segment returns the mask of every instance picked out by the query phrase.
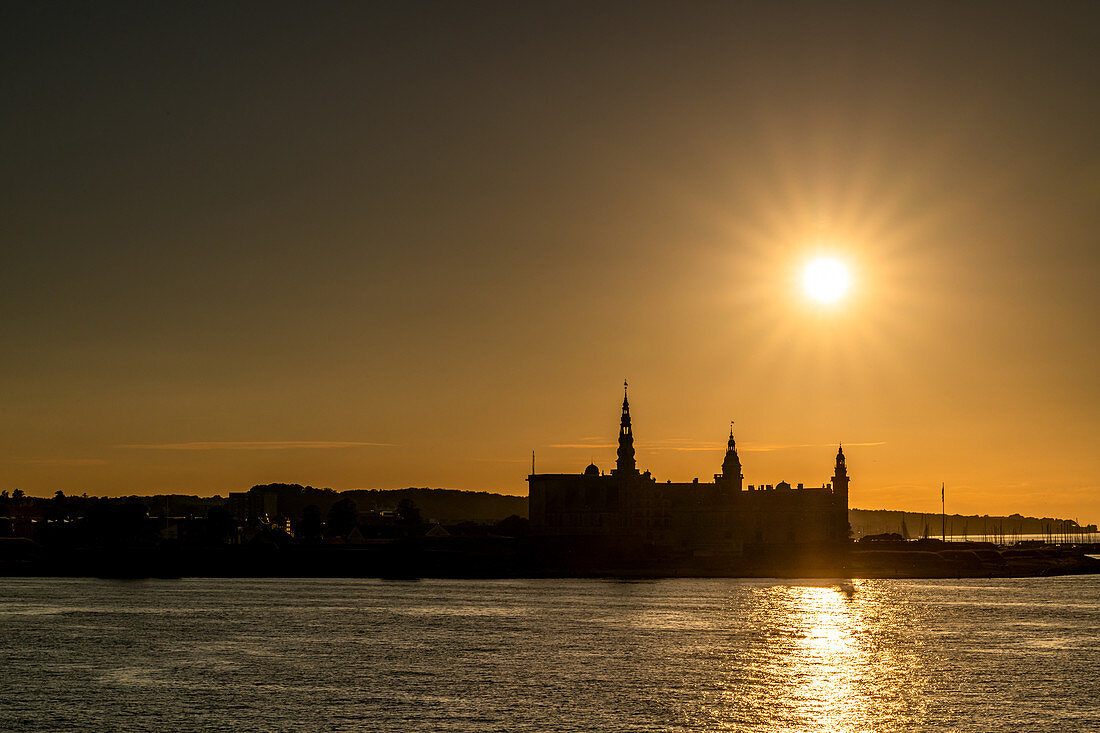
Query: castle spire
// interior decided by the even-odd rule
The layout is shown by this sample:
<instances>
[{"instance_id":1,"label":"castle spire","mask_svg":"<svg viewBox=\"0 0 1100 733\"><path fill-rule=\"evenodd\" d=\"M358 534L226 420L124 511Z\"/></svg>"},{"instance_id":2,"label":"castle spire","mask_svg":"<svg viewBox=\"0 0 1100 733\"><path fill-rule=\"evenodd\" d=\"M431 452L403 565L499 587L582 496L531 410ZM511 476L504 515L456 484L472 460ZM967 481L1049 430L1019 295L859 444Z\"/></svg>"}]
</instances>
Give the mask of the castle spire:
<instances>
[{"instance_id":1,"label":"castle spire","mask_svg":"<svg viewBox=\"0 0 1100 733\"><path fill-rule=\"evenodd\" d=\"M627 393L628 382L624 379L624 395L617 454L617 474L636 474L635 453L633 443L633 438Z\"/></svg>"},{"instance_id":2,"label":"castle spire","mask_svg":"<svg viewBox=\"0 0 1100 733\"><path fill-rule=\"evenodd\" d=\"M835 502L837 539L846 542L850 535L850 525L848 519L849 485L850 479L847 472L845 458L842 445L838 445L834 474L832 478L832 490Z\"/></svg>"},{"instance_id":3,"label":"castle spire","mask_svg":"<svg viewBox=\"0 0 1100 733\"><path fill-rule=\"evenodd\" d=\"M722 471L721 478L733 482L738 490L740 490L743 478L742 468L736 448L733 432L733 421L731 421L726 453L722 466Z\"/></svg>"}]
</instances>

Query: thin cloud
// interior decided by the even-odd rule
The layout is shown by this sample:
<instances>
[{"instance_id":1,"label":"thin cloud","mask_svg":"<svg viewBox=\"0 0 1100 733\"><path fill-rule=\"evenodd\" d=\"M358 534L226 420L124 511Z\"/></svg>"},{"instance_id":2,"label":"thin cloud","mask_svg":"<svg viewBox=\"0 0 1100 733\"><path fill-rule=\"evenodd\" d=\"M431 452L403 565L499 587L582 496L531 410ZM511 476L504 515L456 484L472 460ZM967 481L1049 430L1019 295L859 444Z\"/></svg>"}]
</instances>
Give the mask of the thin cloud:
<instances>
[{"instance_id":1,"label":"thin cloud","mask_svg":"<svg viewBox=\"0 0 1100 733\"><path fill-rule=\"evenodd\" d=\"M838 444L832 443L820 443L818 444L750 444L738 447L740 451L749 452L766 452L802 448L832 447ZM844 446L853 447L872 447L885 445L885 441L879 441L875 442L847 442L843 443Z\"/></svg>"},{"instance_id":2,"label":"thin cloud","mask_svg":"<svg viewBox=\"0 0 1100 733\"><path fill-rule=\"evenodd\" d=\"M29 459L19 460L18 463L40 465L79 466L90 466L105 465L107 461L100 458L59 458L55 459Z\"/></svg>"},{"instance_id":3,"label":"thin cloud","mask_svg":"<svg viewBox=\"0 0 1100 733\"><path fill-rule=\"evenodd\" d=\"M579 443L572 444L566 443L564 444L552 444L548 446L549 448L564 449L578 449L601 448L599 449L614 448L618 445L611 443L603 444Z\"/></svg>"},{"instance_id":4,"label":"thin cloud","mask_svg":"<svg viewBox=\"0 0 1100 733\"><path fill-rule=\"evenodd\" d=\"M639 441L636 445L639 450L658 451L702 451L719 450L724 447L724 443L704 442L681 438L672 438L663 440L647 441ZM616 448L619 444L612 442L607 442L605 438L581 438L578 442L551 444L548 448L571 449L601 449Z\"/></svg>"},{"instance_id":5,"label":"thin cloud","mask_svg":"<svg viewBox=\"0 0 1100 733\"><path fill-rule=\"evenodd\" d=\"M716 451L724 449L725 443L710 441L699 441L683 438L670 438L661 440L640 442L639 447L645 450L658 451L696 452L701 451Z\"/></svg>"},{"instance_id":6,"label":"thin cloud","mask_svg":"<svg viewBox=\"0 0 1100 733\"><path fill-rule=\"evenodd\" d=\"M618 448L617 442L607 442L607 438L582 438L574 442L556 442L552 445L546 447L548 448Z\"/></svg>"},{"instance_id":7,"label":"thin cloud","mask_svg":"<svg viewBox=\"0 0 1100 733\"><path fill-rule=\"evenodd\" d=\"M376 442L346 441L198 441L191 442L148 444L129 444L119 447L148 450L184 451L233 450L255 451L309 449L339 449L369 447L397 447L397 444Z\"/></svg>"},{"instance_id":8,"label":"thin cloud","mask_svg":"<svg viewBox=\"0 0 1100 733\"><path fill-rule=\"evenodd\" d=\"M654 441L639 441L636 445L639 450L658 452L662 451L691 452L721 451L725 449L727 442L700 441L684 438L670 438ZM738 446L739 451L750 453L806 448L835 447L836 443L819 443L815 444L742 444ZM600 442L585 442L592 439L581 438L579 442L552 444L547 447L562 449L597 449L616 448L618 443ZM884 440L874 442L846 442L842 444L847 447L872 447L886 445Z\"/></svg>"}]
</instances>

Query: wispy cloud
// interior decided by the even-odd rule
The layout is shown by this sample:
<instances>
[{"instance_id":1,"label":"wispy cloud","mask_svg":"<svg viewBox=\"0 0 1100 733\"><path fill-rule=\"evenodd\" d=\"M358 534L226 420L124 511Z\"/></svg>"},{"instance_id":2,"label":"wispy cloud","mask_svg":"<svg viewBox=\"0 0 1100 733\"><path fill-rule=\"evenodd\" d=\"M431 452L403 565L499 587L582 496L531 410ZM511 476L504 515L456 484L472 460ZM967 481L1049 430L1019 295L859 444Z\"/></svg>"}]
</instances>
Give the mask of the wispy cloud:
<instances>
[{"instance_id":1,"label":"wispy cloud","mask_svg":"<svg viewBox=\"0 0 1100 733\"><path fill-rule=\"evenodd\" d=\"M718 450L724 447L725 443L704 442L681 438L669 438L669 439L646 441L640 441L636 443L637 449L652 451L699 451ZM571 449L600 449L617 448L617 442L609 442L604 438L596 438L581 438L575 442L552 444L548 448Z\"/></svg>"},{"instance_id":2,"label":"wispy cloud","mask_svg":"<svg viewBox=\"0 0 1100 733\"><path fill-rule=\"evenodd\" d=\"M572 449L605 448L613 448L617 447L617 443L598 443L578 442L576 443L570 443L552 444L547 447L551 448Z\"/></svg>"},{"instance_id":3,"label":"wispy cloud","mask_svg":"<svg viewBox=\"0 0 1100 733\"><path fill-rule=\"evenodd\" d=\"M145 444L127 444L118 447L149 450L185 451L233 450L258 451L308 449L339 449L369 447L397 447L397 444L377 442L347 441L198 441L192 442Z\"/></svg>"},{"instance_id":4,"label":"wispy cloud","mask_svg":"<svg viewBox=\"0 0 1100 733\"><path fill-rule=\"evenodd\" d=\"M700 441L683 438L669 438L660 440L639 442L639 447L645 450L658 451L685 451L689 452L704 451L716 451L724 449L726 442Z\"/></svg>"},{"instance_id":5,"label":"wispy cloud","mask_svg":"<svg viewBox=\"0 0 1100 733\"><path fill-rule=\"evenodd\" d=\"M838 445L835 443L819 443L817 444L747 444L738 446L739 451L750 452L767 452L792 449L805 448L832 447ZM872 447L885 445L885 441L877 441L875 442L848 442L842 443L846 447Z\"/></svg>"},{"instance_id":6,"label":"wispy cloud","mask_svg":"<svg viewBox=\"0 0 1100 733\"><path fill-rule=\"evenodd\" d=\"M107 461L100 458L47 458L43 459L25 459L17 461L18 463L40 465L71 466L90 466L105 465Z\"/></svg>"},{"instance_id":7,"label":"wispy cloud","mask_svg":"<svg viewBox=\"0 0 1100 733\"><path fill-rule=\"evenodd\" d=\"M700 452L724 450L727 442L701 441L685 438L668 438L650 441L639 441L636 445L639 450L651 451ZM765 452L803 448L835 447L836 443L798 444L749 444L739 444L738 449L744 452ZM583 438L576 442L553 444L549 448L572 449L616 448L618 443L608 443L605 439ZM885 445L885 440L875 442L860 442L844 443L845 446L856 447L869 447ZM600 439L604 442L595 442Z\"/></svg>"}]
</instances>

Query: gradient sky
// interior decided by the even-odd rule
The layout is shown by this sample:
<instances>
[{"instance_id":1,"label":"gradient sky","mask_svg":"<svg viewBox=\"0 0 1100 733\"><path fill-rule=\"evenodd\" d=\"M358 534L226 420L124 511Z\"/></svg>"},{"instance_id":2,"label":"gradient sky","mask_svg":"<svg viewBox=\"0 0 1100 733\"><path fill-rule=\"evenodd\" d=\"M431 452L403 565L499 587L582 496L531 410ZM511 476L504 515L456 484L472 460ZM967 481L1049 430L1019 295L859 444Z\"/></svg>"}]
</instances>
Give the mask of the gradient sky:
<instances>
[{"instance_id":1,"label":"gradient sky","mask_svg":"<svg viewBox=\"0 0 1100 733\"><path fill-rule=\"evenodd\" d=\"M673 481L718 472L729 419L734 419L747 483L827 481L837 440L847 444L852 507L938 511L940 481L947 482L948 511L1053 515L1100 521L1100 14L1095 3L225 3L29 3L6 3L0 12L3 170L0 281L0 487L38 494L222 493L273 480L343 488L449 487L523 494L533 448L540 473L613 467L622 378L630 378L639 467ZM848 260L855 276L851 296L834 309L811 305L796 287L800 264L822 251Z\"/></svg>"}]
</instances>

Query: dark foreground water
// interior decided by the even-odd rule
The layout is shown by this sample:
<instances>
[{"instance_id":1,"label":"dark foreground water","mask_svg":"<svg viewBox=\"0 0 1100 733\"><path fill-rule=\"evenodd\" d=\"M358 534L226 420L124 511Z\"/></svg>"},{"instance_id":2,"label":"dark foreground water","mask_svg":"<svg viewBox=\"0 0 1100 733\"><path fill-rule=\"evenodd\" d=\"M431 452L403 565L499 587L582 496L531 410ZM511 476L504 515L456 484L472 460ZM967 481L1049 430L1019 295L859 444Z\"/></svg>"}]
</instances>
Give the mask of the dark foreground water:
<instances>
[{"instance_id":1,"label":"dark foreground water","mask_svg":"<svg viewBox=\"0 0 1100 733\"><path fill-rule=\"evenodd\" d=\"M442 731L679 731L1100 730L1100 576L1039 579L938 581L855 581L853 594L823 582L688 579L633 583L593 580L453 581L299 580L182 580L0 579L0 730L213 731L437 730Z\"/></svg>"}]
</instances>

